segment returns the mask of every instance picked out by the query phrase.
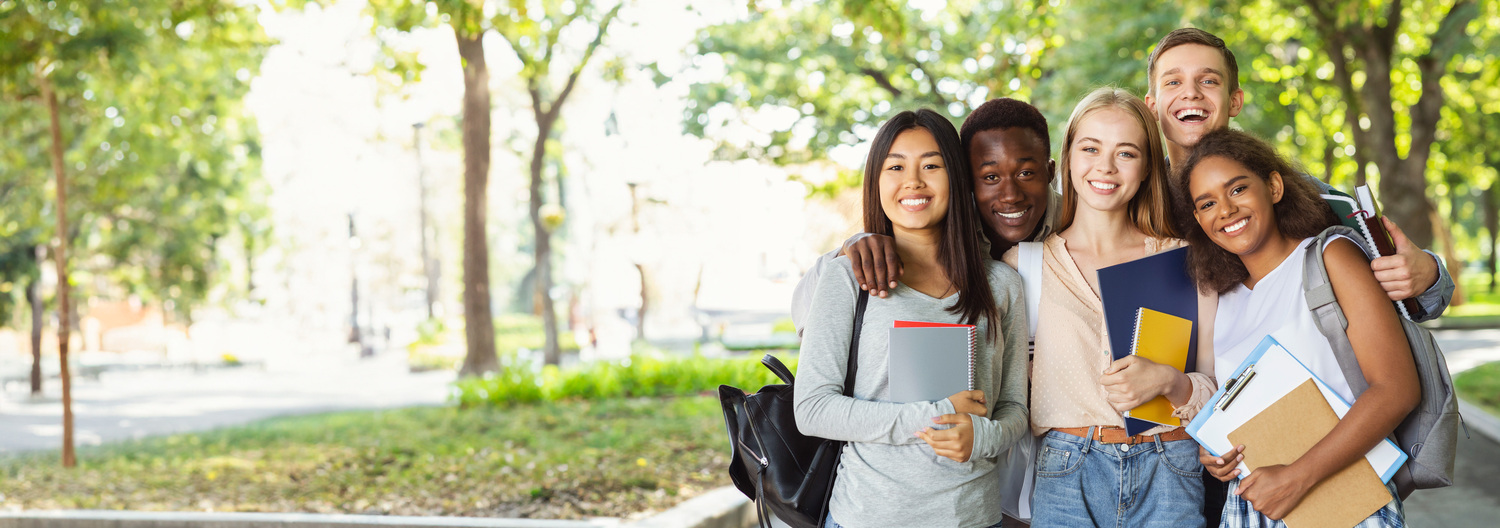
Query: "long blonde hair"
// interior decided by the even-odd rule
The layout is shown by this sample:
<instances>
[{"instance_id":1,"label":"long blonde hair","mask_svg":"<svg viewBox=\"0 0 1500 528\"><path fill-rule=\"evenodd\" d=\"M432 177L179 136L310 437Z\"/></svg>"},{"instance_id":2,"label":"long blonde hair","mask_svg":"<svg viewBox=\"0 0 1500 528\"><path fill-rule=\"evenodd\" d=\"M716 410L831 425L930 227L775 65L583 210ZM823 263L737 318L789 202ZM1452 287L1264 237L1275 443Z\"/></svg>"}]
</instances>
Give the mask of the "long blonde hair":
<instances>
[{"instance_id":1,"label":"long blonde hair","mask_svg":"<svg viewBox=\"0 0 1500 528\"><path fill-rule=\"evenodd\" d=\"M1147 236L1155 238L1179 238L1171 217L1169 202L1170 197L1166 155L1159 127L1151 111L1141 99L1122 89L1102 86L1085 96L1074 109L1069 119L1061 154L1059 173L1062 177L1061 204L1054 232L1061 232L1071 225L1078 207L1078 194L1071 184L1071 148L1081 121L1101 109L1112 108L1123 110L1141 125L1146 135L1146 152L1141 153L1147 165L1147 173L1142 186L1129 202L1128 213L1136 227Z\"/></svg>"}]
</instances>

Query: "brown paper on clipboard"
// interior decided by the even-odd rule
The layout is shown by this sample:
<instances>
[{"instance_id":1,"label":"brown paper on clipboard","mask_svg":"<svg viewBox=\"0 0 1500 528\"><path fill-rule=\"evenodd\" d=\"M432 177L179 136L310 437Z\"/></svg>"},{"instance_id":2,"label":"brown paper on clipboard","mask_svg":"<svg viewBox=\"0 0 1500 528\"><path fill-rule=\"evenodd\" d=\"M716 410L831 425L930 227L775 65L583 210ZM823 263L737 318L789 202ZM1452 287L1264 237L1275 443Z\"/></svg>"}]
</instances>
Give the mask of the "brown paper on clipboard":
<instances>
[{"instance_id":1,"label":"brown paper on clipboard","mask_svg":"<svg viewBox=\"0 0 1500 528\"><path fill-rule=\"evenodd\" d=\"M1245 445L1244 461L1252 472L1264 466L1292 463L1309 450L1332 430L1339 420L1314 381L1309 379L1229 434L1228 439L1235 445ZM1348 466L1315 485L1283 520L1289 528L1348 528L1356 525L1392 500L1391 494L1369 463L1361 456Z\"/></svg>"}]
</instances>

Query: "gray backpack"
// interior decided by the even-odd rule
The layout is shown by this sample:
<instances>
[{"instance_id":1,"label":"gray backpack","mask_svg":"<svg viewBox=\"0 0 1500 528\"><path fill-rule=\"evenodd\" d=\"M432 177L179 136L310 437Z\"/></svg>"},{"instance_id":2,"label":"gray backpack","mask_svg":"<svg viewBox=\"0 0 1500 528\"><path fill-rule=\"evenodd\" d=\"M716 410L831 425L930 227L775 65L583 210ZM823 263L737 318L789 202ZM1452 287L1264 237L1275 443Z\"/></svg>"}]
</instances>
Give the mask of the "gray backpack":
<instances>
[{"instance_id":1,"label":"gray backpack","mask_svg":"<svg viewBox=\"0 0 1500 528\"><path fill-rule=\"evenodd\" d=\"M1398 316L1412 353L1420 383L1421 401L1394 431L1391 438L1410 458L1393 478L1401 497L1405 499L1413 490L1447 487L1453 484L1457 436L1461 418L1458 412L1453 383L1443 355L1429 331L1406 318ZM1336 226L1325 229L1305 251L1303 286L1306 302L1320 331L1329 341L1338 364L1356 399L1369 387L1362 373L1346 332L1348 322L1335 297L1322 256L1323 245L1332 235L1345 235L1364 248L1366 255L1372 254L1361 234L1345 226Z\"/></svg>"}]
</instances>

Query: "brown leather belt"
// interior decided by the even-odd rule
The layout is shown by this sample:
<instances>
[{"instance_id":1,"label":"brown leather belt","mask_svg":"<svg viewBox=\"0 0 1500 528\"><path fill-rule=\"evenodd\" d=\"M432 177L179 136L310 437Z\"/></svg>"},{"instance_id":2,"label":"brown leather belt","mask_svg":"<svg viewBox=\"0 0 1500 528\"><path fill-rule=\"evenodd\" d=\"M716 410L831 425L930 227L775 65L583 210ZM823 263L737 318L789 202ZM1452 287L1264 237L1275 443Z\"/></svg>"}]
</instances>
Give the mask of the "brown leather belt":
<instances>
[{"instance_id":1,"label":"brown leather belt","mask_svg":"<svg viewBox=\"0 0 1500 528\"><path fill-rule=\"evenodd\" d=\"M1191 438L1184 428L1179 428L1157 435L1141 435L1127 436L1123 428L1111 426L1112 427L1094 427L1094 439L1104 444L1126 444L1133 445L1153 441L1153 436L1164 442L1182 440ZM1083 438L1089 438L1090 427L1074 427L1070 428L1053 428L1052 430Z\"/></svg>"}]
</instances>

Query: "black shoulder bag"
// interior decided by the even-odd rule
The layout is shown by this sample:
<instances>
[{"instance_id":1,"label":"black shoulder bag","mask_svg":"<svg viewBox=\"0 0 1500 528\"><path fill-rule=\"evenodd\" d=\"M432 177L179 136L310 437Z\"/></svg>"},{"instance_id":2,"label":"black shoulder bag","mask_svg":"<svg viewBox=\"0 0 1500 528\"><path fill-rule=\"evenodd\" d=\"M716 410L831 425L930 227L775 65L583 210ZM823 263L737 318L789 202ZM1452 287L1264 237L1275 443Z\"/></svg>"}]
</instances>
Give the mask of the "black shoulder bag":
<instances>
[{"instance_id":1,"label":"black shoulder bag","mask_svg":"<svg viewBox=\"0 0 1500 528\"><path fill-rule=\"evenodd\" d=\"M718 388L732 450L729 472L734 485L756 503L761 526L769 526L770 512L792 528L820 528L828 513L828 506L844 442L804 435L798 431L794 417L793 374L774 356L767 354L761 362L786 384L765 385L757 393L748 395L740 389L724 384ZM843 393L852 397L857 367L858 346L868 292L860 291L857 303Z\"/></svg>"}]
</instances>

